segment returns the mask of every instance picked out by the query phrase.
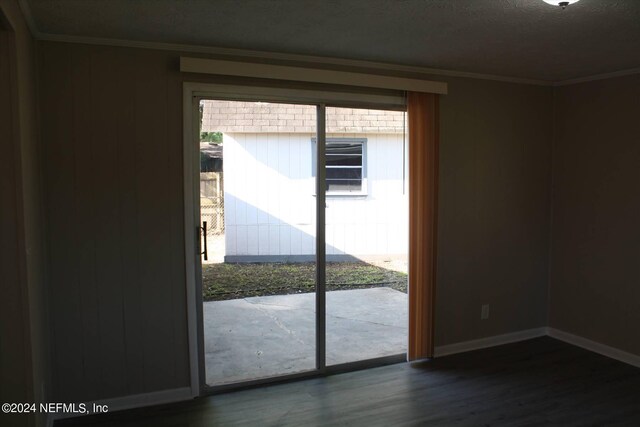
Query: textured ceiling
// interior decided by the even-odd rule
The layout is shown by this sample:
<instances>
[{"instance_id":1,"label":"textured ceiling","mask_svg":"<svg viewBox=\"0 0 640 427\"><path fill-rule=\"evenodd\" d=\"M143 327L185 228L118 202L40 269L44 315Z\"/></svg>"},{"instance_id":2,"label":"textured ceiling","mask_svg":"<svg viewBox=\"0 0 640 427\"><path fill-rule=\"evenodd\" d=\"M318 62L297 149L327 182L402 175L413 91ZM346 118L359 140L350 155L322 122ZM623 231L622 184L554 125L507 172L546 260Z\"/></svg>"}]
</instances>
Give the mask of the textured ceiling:
<instances>
[{"instance_id":1,"label":"textured ceiling","mask_svg":"<svg viewBox=\"0 0 640 427\"><path fill-rule=\"evenodd\" d=\"M571 79L640 67L640 0L582 0L563 11L540 0L27 0L38 31L46 34L69 35L235 48L375 61L442 69L553 81Z\"/></svg>"}]
</instances>

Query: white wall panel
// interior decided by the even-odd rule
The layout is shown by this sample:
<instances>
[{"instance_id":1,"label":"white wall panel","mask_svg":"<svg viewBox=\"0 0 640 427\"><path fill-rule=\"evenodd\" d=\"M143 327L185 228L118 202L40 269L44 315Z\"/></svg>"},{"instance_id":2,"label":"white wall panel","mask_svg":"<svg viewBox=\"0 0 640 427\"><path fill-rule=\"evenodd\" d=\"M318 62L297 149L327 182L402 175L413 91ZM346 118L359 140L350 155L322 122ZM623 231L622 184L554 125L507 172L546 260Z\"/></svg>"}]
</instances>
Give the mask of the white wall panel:
<instances>
[{"instance_id":1,"label":"white wall panel","mask_svg":"<svg viewBox=\"0 0 640 427\"><path fill-rule=\"evenodd\" d=\"M302 231L295 227L290 227L290 255L302 255Z\"/></svg>"},{"instance_id":2,"label":"white wall panel","mask_svg":"<svg viewBox=\"0 0 640 427\"><path fill-rule=\"evenodd\" d=\"M279 239L280 237L279 246L279 255L291 255L291 229L294 228L287 224L282 224L284 225L279 226Z\"/></svg>"},{"instance_id":3,"label":"white wall panel","mask_svg":"<svg viewBox=\"0 0 640 427\"><path fill-rule=\"evenodd\" d=\"M270 255L269 236L269 224L261 224L258 228L258 234L254 237L258 242L259 250L258 255Z\"/></svg>"},{"instance_id":4,"label":"white wall panel","mask_svg":"<svg viewBox=\"0 0 640 427\"><path fill-rule=\"evenodd\" d=\"M237 227L235 225L231 225L225 224L225 247L226 255L237 255L236 244L237 233L236 231Z\"/></svg>"},{"instance_id":5,"label":"white wall panel","mask_svg":"<svg viewBox=\"0 0 640 427\"><path fill-rule=\"evenodd\" d=\"M257 150L257 134L250 134L245 136L245 140L244 147L246 151L246 160L245 169L246 173L242 174L244 179L242 182L246 185L247 198L249 201L256 200L258 192L258 186L254 184L259 180L257 164L258 163ZM246 218L247 224L258 224L258 206L249 202L246 207Z\"/></svg>"},{"instance_id":6,"label":"white wall panel","mask_svg":"<svg viewBox=\"0 0 640 427\"><path fill-rule=\"evenodd\" d=\"M280 225L269 225L268 245L269 249L269 255L280 255Z\"/></svg>"},{"instance_id":7,"label":"white wall panel","mask_svg":"<svg viewBox=\"0 0 640 427\"><path fill-rule=\"evenodd\" d=\"M259 253L259 239L255 237L259 235L259 225L247 225L247 235L248 239L247 244L248 250L248 254L254 254L254 255Z\"/></svg>"},{"instance_id":8,"label":"white wall panel","mask_svg":"<svg viewBox=\"0 0 640 427\"><path fill-rule=\"evenodd\" d=\"M248 245L248 231L246 225L240 225L236 227L237 238L236 236L237 246L236 251L238 255L250 255Z\"/></svg>"},{"instance_id":9,"label":"white wall panel","mask_svg":"<svg viewBox=\"0 0 640 427\"><path fill-rule=\"evenodd\" d=\"M312 175L312 134L272 133L268 134L225 134L224 144L225 184L225 213L227 240L236 240L236 246L227 246L227 255L265 255L269 256L310 255L315 254L315 181ZM407 196L403 192L403 143L401 135L356 134L348 137L366 138L367 196L327 196L326 222L327 255L344 254L359 256L376 255L399 255L407 252ZM346 137L342 134L331 134L327 137ZM241 236L229 236L239 232L246 233Z\"/></svg>"},{"instance_id":10,"label":"white wall panel","mask_svg":"<svg viewBox=\"0 0 640 427\"><path fill-rule=\"evenodd\" d=\"M256 172L256 180L254 183L257 189L255 201L258 214L258 224L264 225L269 223L269 216L267 207L269 196L269 168L267 164L268 154L268 146L262 138L261 143L256 145L256 162L255 166ZM242 165L235 163L228 163L225 156L225 171L232 168L238 168ZM232 183L232 189L236 191L236 186Z\"/></svg>"},{"instance_id":11,"label":"white wall panel","mask_svg":"<svg viewBox=\"0 0 640 427\"><path fill-rule=\"evenodd\" d=\"M315 225L303 225L300 230L301 250L302 254L315 254Z\"/></svg>"}]
</instances>

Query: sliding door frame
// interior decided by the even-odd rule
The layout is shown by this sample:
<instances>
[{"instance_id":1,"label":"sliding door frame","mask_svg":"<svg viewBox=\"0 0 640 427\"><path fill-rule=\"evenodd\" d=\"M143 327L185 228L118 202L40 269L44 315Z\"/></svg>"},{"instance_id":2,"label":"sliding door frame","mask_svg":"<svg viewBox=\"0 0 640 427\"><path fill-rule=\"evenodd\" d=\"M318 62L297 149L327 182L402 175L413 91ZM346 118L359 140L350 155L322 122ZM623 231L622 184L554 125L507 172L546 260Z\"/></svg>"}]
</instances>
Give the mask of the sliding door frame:
<instances>
[{"instance_id":1,"label":"sliding door frame","mask_svg":"<svg viewBox=\"0 0 640 427\"><path fill-rule=\"evenodd\" d=\"M325 212L326 195L324 189L325 182L326 107L375 108L399 111L406 111L403 97L369 94L356 94L307 90L223 85L185 82L183 88L183 142L186 284L190 382L192 397L243 389L263 385L316 377L404 362L408 359L406 353L334 365L326 366L326 263ZM200 249L199 156L199 121L197 112L202 99L238 101L272 102L316 106L316 112L316 205L316 296L316 369L296 373L213 386L206 385L206 370L204 356L204 338L202 284L202 267Z\"/></svg>"},{"instance_id":2,"label":"sliding door frame","mask_svg":"<svg viewBox=\"0 0 640 427\"><path fill-rule=\"evenodd\" d=\"M326 171L326 155L325 151L326 143L326 104L317 104L316 109L316 142L315 146L316 152L316 177L315 181L316 197L316 234L315 238L316 248L316 293L315 297L316 307L316 370L323 371L326 367L326 226L325 222L326 216L326 193L325 189Z\"/></svg>"}]
</instances>

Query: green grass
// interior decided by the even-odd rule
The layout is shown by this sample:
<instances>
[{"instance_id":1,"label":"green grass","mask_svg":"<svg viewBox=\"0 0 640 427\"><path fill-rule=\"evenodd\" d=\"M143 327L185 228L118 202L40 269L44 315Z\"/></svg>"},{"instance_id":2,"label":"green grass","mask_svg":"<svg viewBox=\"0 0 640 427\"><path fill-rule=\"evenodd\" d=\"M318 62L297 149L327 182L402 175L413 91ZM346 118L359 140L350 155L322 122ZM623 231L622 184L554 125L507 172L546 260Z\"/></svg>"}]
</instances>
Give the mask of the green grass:
<instances>
[{"instance_id":1,"label":"green grass","mask_svg":"<svg viewBox=\"0 0 640 427\"><path fill-rule=\"evenodd\" d=\"M203 264L203 297L205 301L234 299L247 297L290 294L311 292L315 291L315 263L295 263L291 264L275 263L243 264L221 264ZM327 263L327 291L336 290L355 289L386 286L407 293L407 274L362 262L349 262L347 263Z\"/></svg>"}]
</instances>

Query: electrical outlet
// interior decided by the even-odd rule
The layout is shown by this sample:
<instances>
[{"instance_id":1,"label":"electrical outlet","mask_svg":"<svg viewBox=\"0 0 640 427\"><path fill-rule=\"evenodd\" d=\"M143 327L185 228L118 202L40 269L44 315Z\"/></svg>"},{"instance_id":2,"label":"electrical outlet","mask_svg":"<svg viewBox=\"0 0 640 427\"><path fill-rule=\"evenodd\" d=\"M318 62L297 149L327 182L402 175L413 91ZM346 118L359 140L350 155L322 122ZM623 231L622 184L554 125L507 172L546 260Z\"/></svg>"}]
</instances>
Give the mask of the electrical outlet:
<instances>
[{"instance_id":1,"label":"electrical outlet","mask_svg":"<svg viewBox=\"0 0 640 427\"><path fill-rule=\"evenodd\" d=\"M490 307L489 304L483 304L481 308L481 320L485 320L489 318L489 311Z\"/></svg>"}]
</instances>

